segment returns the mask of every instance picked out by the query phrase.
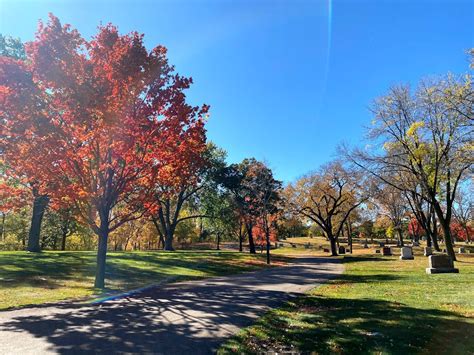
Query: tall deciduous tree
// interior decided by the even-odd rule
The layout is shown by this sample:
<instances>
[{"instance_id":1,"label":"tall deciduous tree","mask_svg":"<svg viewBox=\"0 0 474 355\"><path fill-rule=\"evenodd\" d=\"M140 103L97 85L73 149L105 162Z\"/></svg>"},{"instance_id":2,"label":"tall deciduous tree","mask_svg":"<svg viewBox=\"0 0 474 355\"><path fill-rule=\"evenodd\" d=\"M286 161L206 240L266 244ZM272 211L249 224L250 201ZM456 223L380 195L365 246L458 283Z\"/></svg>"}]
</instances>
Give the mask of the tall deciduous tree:
<instances>
[{"instance_id":1,"label":"tall deciduous tree","mask_svg":"<svg viewBox=\"0 0 474 355\"><path fill-rule=\"evenodd\" d=\"M223 186L229 190L232 194L242 220L245 226L246 232L248 237L250 253L256 253L253 232L254 228L259 218L268 213L272 214L276 208L279 198L279 191L281 187L281 183L273 178L272 170L263 163L252 158L250 159L244 159L240 164L233 164L224 169L220 178Z\"/></svg>"},{"instance_id":2,"label":"tall deciduous tree","mask_svg":"<svg viewBox=\"0 0 474 355\"><path fill-rule=\"evenodd\" d=\"M24 188L28 188L31 192L33 196L33 205L27 246L27 250L31 252L38 252L41 250L40 243L40 236L41 226L44 214L49 201L48 196L41 192L38 187L36 180L32 174L31 169L25 169L19 161L29 158L36 153L28 149L22 142L31 139L32 131L27 129L28 125L21 126L16 124L17 129L12 132L2 131L3 134L0 147L0 158L5 169L9 176L5 179L19 187L16 191L10 189L10 194L15 195L23 194ZM29 114L38 114L32 106L41 102L36 99L34 88L28 85L28 79L23 76L25 73L18 70L17 63L26 59L25 47L20 39L7 36L0 35L0 56L4 57L2 60L1 84L13 90L22 91L24 102L19 98L13 99L11 94L9 100L4 101L4 105L19 104L26 104L30 107ZM22 119L26 120L35 118L23 116ZM4 120L8 119L7 115L2 115ZM16 84L12 80L19 80ZM13 70L9 73L4 71Z\"/></svg>"},{"instance_id":3,"label":"tall deciduous tree","mask_svg":"<svg viewBox=\"0 0 474 355\"><path fill-rule=\"evenodd\" d=\"M193 107L186 103L184 91L193 81L175 74L166 57L166 49L160 45L148 52L143 43L143 35L134 32L122 36L113 25L100 26L98 32L90 41L84 40L79 33L68 25L62 26L57 18L51 15L47 25L40 24L35 40L26 46L27 61L22 63L13 61L0 63L2 77L0 89L2 104L1 119L8 134L13 136L19 130L18 143L28 153L37 150L29 164L32 176L36 176L39 187L47 193L56 205L73 205L80 219L91 227L99 237L95 287L104 288L107 244L109 234L126 222L140 216L138 212L156 207L151 192L159 180L169 185L189 175L186 165L189 160L181 154L188 152L187 145L193 146L205 140L203 116L207 111L207 106Z\"/></svg>"},{"instance_id":4,"label":"tall deciduous tree","mask_svg":"<svg viewBox=\"0 0 474 355\"><path fill-rule=\"evenodd\" d=\"M306 175L294 184L287 187L286 194L289 206L296 212L315 223L320 227L330 242L332 256L338 255L337 250L337 241L342 232L347 219L354 210L367 200L368 196L367 192L362 187L363 180L362 175L354 170L349 170L343 166L340 162L333 162L324 166L317 172Z\"/></svg>"},{"instance_id":5,"label":"tall deciduous tree","mask_svg":"<svg viewBox=\"0 0 474 355\"><path fill-rule=\"evenodd\" d=\"M193 210L192 205L193 199L199 199L198 194L204 190L210 188L214 183L216 173L225 166L225 152L212 143L210 143L206 146L204 141L196 141L184 147L189 151L180 153L182 157L188 159L185 161L180 161L181 165L186 167L187 174L177 175L170 185L168 181L158 181L155 190L155 198L159 208L151 217L159 235L163 242L163 250L173 250L173 242L175 230L180 222L191 219L203 217L202 213L192 213L185 216L181 213L187 203L189 210Z\"/></svg>"},{"instance_id":6,"label":"tall deciduous tree","mask_svg":"<svg viewBox=\"0 0 474 355\"><path fill-rule=\"evenodd\" d=\"M372 145L371 151L359 151L355 153L355 162L380 178L386 183L402 191L408 191L420 197L433 206L434 211L444 233L447 252L456 261L450 229L453 213L453 206L460 183L468 174L472 166L472 118L474 114L474 94L470 75L457 78L451 76L435 81L421 83L417 91L413 94L408 86L393 87L388 94L376 100L373 107L374 119L370 134ZM420 186L419 190L409 186Z\"/></svg>"}]
</instances>

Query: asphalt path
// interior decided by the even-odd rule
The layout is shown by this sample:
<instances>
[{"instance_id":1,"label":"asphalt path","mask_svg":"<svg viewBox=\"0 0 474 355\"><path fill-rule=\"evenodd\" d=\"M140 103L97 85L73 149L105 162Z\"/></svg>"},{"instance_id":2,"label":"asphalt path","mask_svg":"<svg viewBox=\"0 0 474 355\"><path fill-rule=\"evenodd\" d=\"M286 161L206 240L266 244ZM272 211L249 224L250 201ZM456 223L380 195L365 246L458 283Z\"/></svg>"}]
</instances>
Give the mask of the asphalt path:
<instances>
[{"instance_id":1,"label":"asphalt path","mask_svg":"<svg viewBox=\"0 0 474 355\"><path fill-rule=\"evenodd\" d=\"M343 266L337 259L309 257L299 257L289 265L235 275L165 285L97 304L72 303L68 302L51 305L30 307L16 310L0 312L0 354L34 354L57 353L61 354L104 353L208 354L214 353L221 343L244 327L250 325L267 310L280 305L291 298L302 294L343 272Z\"/></svg>"}]
</instances>

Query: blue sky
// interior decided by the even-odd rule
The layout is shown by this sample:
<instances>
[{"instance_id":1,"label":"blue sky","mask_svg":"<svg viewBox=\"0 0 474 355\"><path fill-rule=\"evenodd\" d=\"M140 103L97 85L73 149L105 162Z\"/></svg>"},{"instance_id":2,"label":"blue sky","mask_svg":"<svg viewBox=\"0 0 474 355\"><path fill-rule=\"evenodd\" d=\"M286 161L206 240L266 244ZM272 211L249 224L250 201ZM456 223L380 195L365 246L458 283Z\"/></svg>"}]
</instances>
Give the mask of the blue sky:
<instances>
[{"instance_id":1,"label":"blue sky","mask_svg":"<svg viewBox=\"0 0 474 355\"><path fill-rule=\"evenodd\" d=\"M19 37L25 41L33 39L38 19L45 19L51 11L65 23L70 23L87 38L94 34L98 24L112 22L123 32L134 30L144 33L148 48L163 43L169 50L170 60L181 74L193 77L195 83L187 95L193 104L206 103L211 105L211 116L208 126L208 137L228 151L230 163L252 156L268 163L279 179L290 181L332 159L337 145L342 141L357 144L363 137L364 127L370 124L369 103L392 85L402 82L415 83L422 77L450 72L461 73L469 70L465 50L474 46L474 1L420 1L292 0L259 0L89 1L70 0L42 1L0 0L0 33Z\"/></svg>"}]
</instances>

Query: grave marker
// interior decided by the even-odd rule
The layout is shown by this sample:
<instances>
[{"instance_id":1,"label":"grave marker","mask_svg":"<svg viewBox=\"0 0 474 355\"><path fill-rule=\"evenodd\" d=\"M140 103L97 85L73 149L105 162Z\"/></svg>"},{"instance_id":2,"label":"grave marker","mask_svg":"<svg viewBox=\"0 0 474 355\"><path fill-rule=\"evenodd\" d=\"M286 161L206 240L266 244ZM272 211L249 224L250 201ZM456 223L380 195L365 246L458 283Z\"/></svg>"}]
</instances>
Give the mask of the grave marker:
<instances>
[{"instance_id":1,"label":"grave marker","mask_svg":"<svg viewBox=\"0 0 474 355\"><path fill-rule=\"evenodd\" d=\"M401 250L401 254L400 259L403 260L412 260L414 259L413 252L411 247L402 247Z\"/></svg>"},{"instance_id":2,"label":"grave marker","mask_svg":"<svg viewBox=\"0 0 474 355\"><path fill-rule=\"evenodd\" d=\"M429 267L425 269L427 274L448 273L459 273L459 269L454 268L454 264L452 259L447 255L441 254L439 255L433 255L429 256Z\"/></svg>"}]
</instances>

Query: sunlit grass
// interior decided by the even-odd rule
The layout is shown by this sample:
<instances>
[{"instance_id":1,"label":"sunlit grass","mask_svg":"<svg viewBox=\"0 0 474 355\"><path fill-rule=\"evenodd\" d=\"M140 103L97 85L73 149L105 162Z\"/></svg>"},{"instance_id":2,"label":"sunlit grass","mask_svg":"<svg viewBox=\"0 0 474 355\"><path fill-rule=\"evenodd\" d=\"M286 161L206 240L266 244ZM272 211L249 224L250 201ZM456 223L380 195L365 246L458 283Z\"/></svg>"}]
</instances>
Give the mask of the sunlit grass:
<instances>
[{"instance_id":1,"label":"sunlit grass","mask_svg":"<svg viewBox=\"0 0 474 355\"><path fill-rule=\"evenodd\" d=\"M221 348L220 353L246 353L294 351L322 353L342 352L347 353L436 353L465 354L474 353L474 255L462 255L456 265L460 270L460 274L448 274L426 275L427 258L418 255L413 261L401 261L396 257L381 257L377 255L356 255L345 259L346 272L341 277L288 304L284 307L270 312L259 320L257 324L244 330Z\"/></svg>"}]
</instances>

